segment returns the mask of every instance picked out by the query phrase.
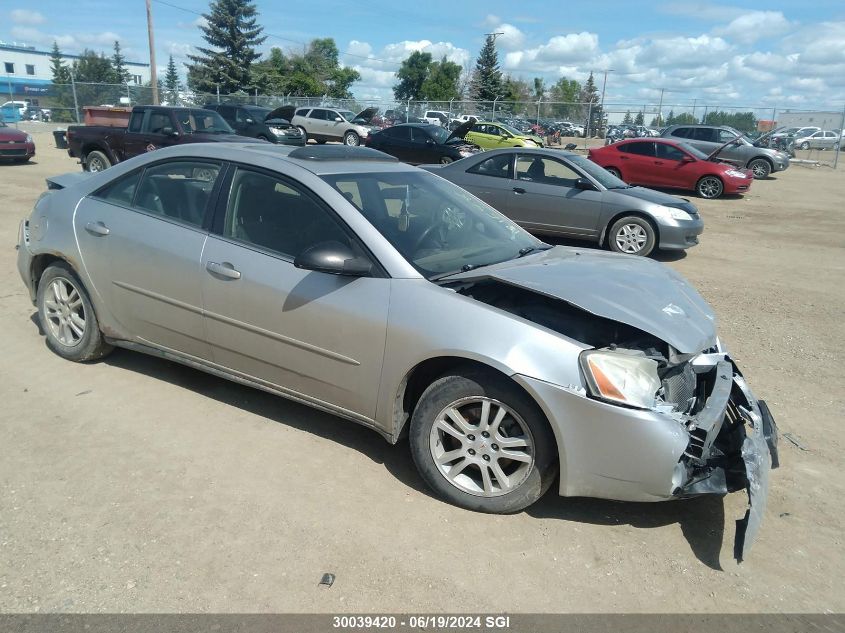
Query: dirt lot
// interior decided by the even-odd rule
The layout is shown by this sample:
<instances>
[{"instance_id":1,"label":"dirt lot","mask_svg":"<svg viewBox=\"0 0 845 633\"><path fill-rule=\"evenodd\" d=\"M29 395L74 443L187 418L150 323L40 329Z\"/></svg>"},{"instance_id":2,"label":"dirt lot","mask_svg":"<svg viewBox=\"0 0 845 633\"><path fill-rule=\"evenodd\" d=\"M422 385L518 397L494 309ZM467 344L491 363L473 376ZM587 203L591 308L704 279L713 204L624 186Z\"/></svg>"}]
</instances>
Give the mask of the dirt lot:
<instances>
[{"instance_id":1,"label":"dirt lot","mask_svg":"<svg viewBox=\"0 0 845 633\"><path fill-rule=\"evenodd\" d=\"M758 395L768 400L782 432L794 435L805 449L781 439L782 469L773 472L768 510L758 542L742 566L732 561L733 521L744 513L744 496L657 504L629 504L548 496L526 513L503 517L475 514L446 505L428 495L411 462L407 444L390 447L375 433L310 409L167 362L119 350L102 363L75 366L49 352L33 320L34 312L14 265L17 227L44 188L44 177L79 167L53 145L48 124L32 124L39 151L31 165L0 166L0 403L0 611L157 612L210 611L343 611L690 612L841 612L845 607L843 432L845 397L842 375L845 311L845 169L795 167L755 186L746 197L698 203L707 224L702 243L687 255L660 256L697 286L719 314L721 333ZM323 572L337 574L333 588L317 586Z\"/></svg>"}]
</instances>

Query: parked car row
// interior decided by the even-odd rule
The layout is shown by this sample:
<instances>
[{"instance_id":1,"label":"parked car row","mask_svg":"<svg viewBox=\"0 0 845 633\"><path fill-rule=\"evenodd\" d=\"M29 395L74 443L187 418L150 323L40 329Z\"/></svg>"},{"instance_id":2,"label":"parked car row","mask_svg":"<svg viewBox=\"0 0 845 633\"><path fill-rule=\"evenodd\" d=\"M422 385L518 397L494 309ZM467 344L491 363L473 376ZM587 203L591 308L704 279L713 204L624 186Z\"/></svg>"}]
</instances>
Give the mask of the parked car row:
<instances>
[{"instance_id":1,"label":"parked car row","mask_svg":"<svg viewBox=\"0 0 845 633\"><path fill-rule=\"evenodd\" d=\"M36 149L32 136L25 132L9 126L0 118L0 161L21 163L29 161L35 154Z\"/></svg>"}]
</instances>

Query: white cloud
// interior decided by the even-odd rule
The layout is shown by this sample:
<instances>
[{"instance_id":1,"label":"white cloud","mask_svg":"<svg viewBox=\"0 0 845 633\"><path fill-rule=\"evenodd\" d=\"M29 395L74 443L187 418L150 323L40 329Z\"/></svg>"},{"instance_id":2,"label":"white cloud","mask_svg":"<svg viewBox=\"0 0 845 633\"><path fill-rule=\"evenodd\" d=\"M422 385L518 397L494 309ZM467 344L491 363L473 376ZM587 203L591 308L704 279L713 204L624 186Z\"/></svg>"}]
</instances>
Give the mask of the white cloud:
<instances>
[{"instance_id":1,"label":"white cloud","mask_svg":"<svg viewBox=\"0 0 845 633\"><path fill-rule=\"evenodd\" d=\"M52 34L44 32L32 27L16 26L11 29L11 34L17 40L31 44L35 44L50 48L55 40L62 52L78 52L85 48L93 48L98 51L102 49L110 50L114 42L122 40L120 35L109 31L98 33L64 34ZM128 53L130 49L124 49L124 53Z\"/></svg>"},{"instance_id":2,"label":"white cloud","mask_svg":"<svg viewBox=\"0 0 845 633\"><path fill-rule=\"evenodd\" d=\"M508 71L518 71L523 70L528 72L547 71L552 71L559 67L575 62L586 61L598 52L598 37L595 33L583 32L552 37L547 43L534 48L506 53L504 67Z\"/></svg>"},{"instance_id":3,"label":"white cloud","mask_svg":"<svg viewBox=\"0 0 845 633\"><path fill-rule=\"evenodd\" d=\"M28 25L36 25L44 23L46 20L40 12L23 9L16 9L11 12L11 18L13 23Z\"/></svg>"},{"instance_id":4,"label":"white cloud","mask_svg":"<svg viewBox=\"0 0 845 633\"><path fill-rule=\"evenodd\" d=\"M743 44L751 44L761 39L777 37L787 32L792 27L790 23L780 11L754 11L737 17L725 26L713 30L714 34L724 37L732 41Z\"/></svg>"}]
</instances>

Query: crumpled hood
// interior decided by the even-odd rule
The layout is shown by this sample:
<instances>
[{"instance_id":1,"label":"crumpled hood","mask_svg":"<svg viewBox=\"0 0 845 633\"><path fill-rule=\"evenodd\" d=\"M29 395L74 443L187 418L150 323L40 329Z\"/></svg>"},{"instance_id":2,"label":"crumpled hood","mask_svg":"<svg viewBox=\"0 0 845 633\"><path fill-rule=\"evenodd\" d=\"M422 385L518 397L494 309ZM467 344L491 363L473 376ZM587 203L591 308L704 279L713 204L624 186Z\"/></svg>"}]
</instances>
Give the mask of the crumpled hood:
<instances>
[{"instance_id":1,"label":"crumpled hood","mask_svg":"<svg viewBox=\"0 0 845 633\"><path fill-rule=\"evenodd\" d=\"M666 342L683 354L698 353L716 344L716 317L710 307L698 293L683 277L667 266L647 258L558 246L544 252L450 276L449 281L490 279L515 286L569 303L595 315L621 322L646 332Z\"/></svg>"}]
</instances>

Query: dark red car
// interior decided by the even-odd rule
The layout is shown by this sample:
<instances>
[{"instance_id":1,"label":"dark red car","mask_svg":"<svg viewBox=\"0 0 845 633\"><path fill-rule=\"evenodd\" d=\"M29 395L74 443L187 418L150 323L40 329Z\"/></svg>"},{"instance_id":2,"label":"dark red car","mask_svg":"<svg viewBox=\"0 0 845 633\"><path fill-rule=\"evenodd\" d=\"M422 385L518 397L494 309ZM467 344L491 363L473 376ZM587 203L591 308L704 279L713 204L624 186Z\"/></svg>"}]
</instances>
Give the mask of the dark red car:
<instances>
[{"instance_id":1,"label":"dark red car","mask_svg":"<svg viewBox=\"0 0 845 633\"><path fill-rule=\"evenodd\" d=\"M688 144L655 138L639 138L626 140L599 148L589 150L589 158L629 184L635 184L647 186L694 190L703 198L717 198L723 194L735 194L747 192L753 180L753 174L748 170L715 160Z\"/></svg>"},{"instance_id":2,"label":"dark red car","mask_svg":"<svg viewBox=\"0 0 845 633\"><path fill-rule=\"evenodd\" d=\"M31 136L24 132L8 126L2 121L0 121L0 160L11 160L15 162L25 162L35 155L35 145Z\"/></svg>"}]
</instances>

